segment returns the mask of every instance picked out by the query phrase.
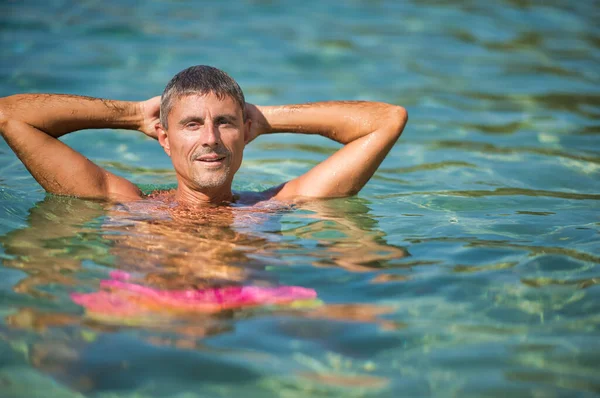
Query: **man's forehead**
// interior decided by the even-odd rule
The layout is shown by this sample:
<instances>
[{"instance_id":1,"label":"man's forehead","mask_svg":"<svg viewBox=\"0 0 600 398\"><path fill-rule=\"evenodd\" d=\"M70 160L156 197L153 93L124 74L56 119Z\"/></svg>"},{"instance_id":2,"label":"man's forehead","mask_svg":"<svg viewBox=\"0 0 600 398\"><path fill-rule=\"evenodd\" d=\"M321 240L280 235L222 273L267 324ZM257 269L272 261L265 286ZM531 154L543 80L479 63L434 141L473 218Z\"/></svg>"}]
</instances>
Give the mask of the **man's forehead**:
<instances>
[{"instance_id":1,"label":"man's forehead","mask_svg":"<svg viewBox=\"0 0 600 398\"><path fill-rule=\"evenodd\" d=\"M211 92L206 94L198 93L185 94L175 99L172 110L178 113L198 112L203 113L207 111L214 112L235 114L239 111L241 111L239 104L231 96L225 95L220 97Z\"/></svg>"}]
</instances>

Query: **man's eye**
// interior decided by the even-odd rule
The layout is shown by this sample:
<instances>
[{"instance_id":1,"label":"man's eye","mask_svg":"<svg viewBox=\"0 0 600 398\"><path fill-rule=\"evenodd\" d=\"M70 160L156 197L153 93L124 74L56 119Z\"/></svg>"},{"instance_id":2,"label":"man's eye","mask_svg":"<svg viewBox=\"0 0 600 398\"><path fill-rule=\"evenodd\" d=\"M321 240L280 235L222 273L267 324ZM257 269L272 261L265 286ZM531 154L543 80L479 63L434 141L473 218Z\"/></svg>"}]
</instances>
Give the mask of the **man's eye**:
<instances>
[{"instance_id":1,"label":"man's eye","mask_svg":"<svg viewBox=\"0 0 600 398\"><path fill-rule=\"evenodd\" d=\"M195 122L191 122L186 125L187 130L188 129L196 129L200 127L199 123Z\"/></svg>"}]
</instances>

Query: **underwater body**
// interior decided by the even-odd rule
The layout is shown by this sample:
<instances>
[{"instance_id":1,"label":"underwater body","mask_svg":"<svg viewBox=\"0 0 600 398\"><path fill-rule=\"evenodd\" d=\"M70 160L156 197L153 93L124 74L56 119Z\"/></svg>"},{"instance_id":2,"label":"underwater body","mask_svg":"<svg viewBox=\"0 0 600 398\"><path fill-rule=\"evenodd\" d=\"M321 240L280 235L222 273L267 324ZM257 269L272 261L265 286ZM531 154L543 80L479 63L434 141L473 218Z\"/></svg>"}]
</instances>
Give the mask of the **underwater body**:
<instances>
[{"instance_id":1,"label":"underwater body","mask_svg":"<svg viewBox=\"0 0 600 398\"><path fill-rule=\"evenodd\" d=\"M46 195L5 143L0 141L0 397L206 397L239 395L247 397L362 396L386 397L455 396L597 396L600 392L600 334L599 139L600 95L598 5L594 2L503 1L491 3L472 1L247 1L236 3L155 0L151 2L119 1L4 2L0 4L0 96L23 92L57 92L138 101L159 94L173 74L195 63L221 67L240 83L248 102L267 105L337 99L383 101L407 107L410 119L402 136L367 186L356 197L285 206L232 206L195 212L98 202ZM173 188L175 173L161 146L138 133L115 130L91 130L71 134L63 140L98 164L138 184L146 192ZM340 146L319 137L277 134L258 138L246 148L243 164L233 183L237 192L262 191L304 173Z\"/></svg>"}]
</instances>

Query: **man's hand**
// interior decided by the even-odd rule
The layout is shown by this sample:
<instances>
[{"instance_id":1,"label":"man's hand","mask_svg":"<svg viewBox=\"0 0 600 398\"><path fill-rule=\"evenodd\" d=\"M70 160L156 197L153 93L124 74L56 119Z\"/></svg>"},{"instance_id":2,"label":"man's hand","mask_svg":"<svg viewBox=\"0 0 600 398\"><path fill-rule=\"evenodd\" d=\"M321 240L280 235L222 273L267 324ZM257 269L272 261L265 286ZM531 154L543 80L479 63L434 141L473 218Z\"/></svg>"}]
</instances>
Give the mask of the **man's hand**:
<instances>
[{"instance_id":1,"label":"man's hand","mask_svg":"<svg viewBox=\"0 0 600 398\"><path fill-rule=\"evenodd\" d=\"M139 128L139 130L148 136L152 138L157 139L158 135L156 127L160 122L160 109L161 97L157 96L144 101L139 103L139 109L143 119L142 123Z\"/></svg>"},{"instance_id":2,"label":"man's hand","mask_svg":"<svg viewBox=\"0 0 600 398\"><path fill-rule=\"evenodd\" d=\"M245 138L245 143L248 144L260 135L269 132L270 126L260 107L249 103L246 103L245 109L246 115L251 121L251 126L249 134Z\"/></svg>"}]
</instances>

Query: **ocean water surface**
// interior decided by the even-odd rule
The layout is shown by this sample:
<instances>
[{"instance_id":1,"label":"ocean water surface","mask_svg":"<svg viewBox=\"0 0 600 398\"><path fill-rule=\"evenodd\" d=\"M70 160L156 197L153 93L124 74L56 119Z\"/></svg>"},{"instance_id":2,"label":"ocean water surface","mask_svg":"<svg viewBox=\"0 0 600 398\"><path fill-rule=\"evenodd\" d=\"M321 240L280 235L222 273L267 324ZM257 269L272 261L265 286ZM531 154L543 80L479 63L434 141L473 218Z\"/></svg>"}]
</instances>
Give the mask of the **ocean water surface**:
<instances>
[{"instance_id":1,"label":"ocean water surface","mask_svg":"<svg viewBox=\"0 0 600 398\"><path fill-rule=\"evenodd\" d=\"M600 140L600 6L594 1L505 0L493 2L447 0L407 1L210 1L54 1L0 2L0 96L24 92L57 92L137 101L159 94L176 72L198 63L222 68L239 81L249 102L266 105L335 99L384 101L405 106L410 114L407 129L371 181L355 198L315 202L285 209L266 207L253 211L242 207L161 217L143 207L108 207L100 203L45 195L3 140L0 144L0 397L322 397L478 397L482 396L589 397L600 395ZM95 129L66 136L64 141L102 166L137 183L146 191L172 187L175 180L170 161L157 143L134 132ZM248 146L233 188L239 191L260 191L300 175L340 147L319 137L282 134L260 137ZM235 290L237 307L191 309L170 296L155 296L154 291L200 290L212 300L231 286L253 286L252 290ZM120 313L108 305L86 309L77 298L111 290L128 311ZM303 300L288 299L286 286L303 287Z\"/></svg>"}]
</instances>

